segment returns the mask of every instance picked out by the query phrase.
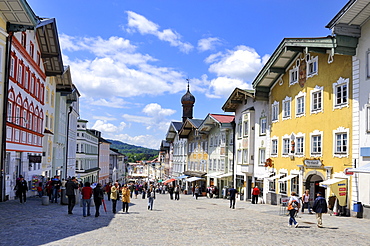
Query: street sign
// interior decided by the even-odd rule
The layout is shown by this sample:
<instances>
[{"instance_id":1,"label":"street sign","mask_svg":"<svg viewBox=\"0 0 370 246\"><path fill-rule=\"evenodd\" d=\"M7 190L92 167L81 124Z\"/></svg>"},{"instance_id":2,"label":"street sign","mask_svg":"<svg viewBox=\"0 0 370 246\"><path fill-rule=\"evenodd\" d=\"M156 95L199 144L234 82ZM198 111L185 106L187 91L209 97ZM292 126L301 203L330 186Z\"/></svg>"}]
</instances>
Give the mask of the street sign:
<instances>
[{"instance_id":1,"label":"street sign","mask_svg":"<svg viewBox=\"0 0 370 246\"><path fill-rule=\"evenodd\" d=\"M344 170L344 174L347 175L352 175L355 173L353 172L348 171L349 168L345 168Z\"/></svg>"}]
</instances>

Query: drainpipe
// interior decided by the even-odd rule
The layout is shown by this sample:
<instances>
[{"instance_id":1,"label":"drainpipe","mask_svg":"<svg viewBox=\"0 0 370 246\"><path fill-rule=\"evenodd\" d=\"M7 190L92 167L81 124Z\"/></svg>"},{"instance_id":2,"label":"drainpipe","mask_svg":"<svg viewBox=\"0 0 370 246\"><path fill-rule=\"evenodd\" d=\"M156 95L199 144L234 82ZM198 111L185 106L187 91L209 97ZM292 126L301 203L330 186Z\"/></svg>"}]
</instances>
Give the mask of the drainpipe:
<instances>
[{"instance_id":1,"label":"drainpipe","mask_svg":"<svg viewBox=\"0 0 370 246\"><path fill-rule=\"evenodd\" d=\"M10 75L9 76L10 60L11 62L10 56L12 44L13 32L9 32L9 34L7 38L6 47L6 51L5 56L6 60L5 65L5 75L3 89L3 111L1 141L2 139L1 147L0 156L1 154L0 173L0 202L6 201L5 200L6 189L5 182L5 173L6 151L6 130L8 102L9 79Z\"/></svg>"},{"instance_id":2,"label":"drainpipe","mask_svg":"<svg viewBox=\"0 0 370 246\"><path fill-rule=\"evenodd\" d=\"M69 129L70 115L73 109L73 107L71 106L69 106L69 111L67 115L67 124L66 131L67 129L66 136L66 151L65 155L66 153L65 164L65 174L64 176L66 181L67 179L67 173L68 159L68 155L69 139Z\"/></svg>"}]
</instances>

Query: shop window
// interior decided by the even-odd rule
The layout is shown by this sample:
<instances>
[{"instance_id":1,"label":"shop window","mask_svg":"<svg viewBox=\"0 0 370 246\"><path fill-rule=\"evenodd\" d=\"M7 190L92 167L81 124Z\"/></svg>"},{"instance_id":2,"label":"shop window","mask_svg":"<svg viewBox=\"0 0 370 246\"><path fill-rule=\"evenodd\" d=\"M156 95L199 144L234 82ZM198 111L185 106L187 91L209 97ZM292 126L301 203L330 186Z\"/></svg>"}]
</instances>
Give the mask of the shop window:
<instances>
[{"instance_id":1,"label":"shop window","mask_svg":"<svg viewBox=\"0 0 370 246\"><path fill-rule=\"evenodd\" d=\"M291 192L297 192L295 193L299 194L299 176L297 176L291 179Z\"/></svg>"},{"instance_id":2,"label":"shop window","mask_svg":"<svg viewBox=\"0 0 370 246\"><path fill-rule=\"evenodd\" d=\"M282 194L287 194L287 181L279 183L279 192ZM281 179L287 176L287 174L282 174L284 175L279 178Z\"/></svg>"}]
</instances>

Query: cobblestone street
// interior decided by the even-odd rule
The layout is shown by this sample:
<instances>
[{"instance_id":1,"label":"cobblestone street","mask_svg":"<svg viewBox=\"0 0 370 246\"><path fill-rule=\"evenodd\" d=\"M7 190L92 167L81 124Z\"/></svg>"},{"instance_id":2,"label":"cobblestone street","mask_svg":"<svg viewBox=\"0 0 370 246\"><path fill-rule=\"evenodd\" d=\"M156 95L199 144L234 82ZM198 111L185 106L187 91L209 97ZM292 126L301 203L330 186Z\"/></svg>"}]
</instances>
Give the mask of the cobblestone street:
<instances>
[{"instance_id":1,"label":"cobblestone street","mask_svg":"<svg viewBox=\"0 0 370 246\"><path fill-rule=\"evenodd\" d=\"M76 205L73 215L67 215L67 206L52 204L45 206L41 205L41 198L30 198L24 206L16 201L8 201L0 204L1 229L0 236L0 245L245 245L249 244L258 245L296 245L298 241L300 245L369 245L370 239L370 225L369 220L347 217L330 216L326 213L323 217L324 228L317 228L315 221L315 215L305 214L300 214L298 220L299 228L288 228L288 217L284 215L279 215L279 206L260 204L256 205L249 202L237 201L236 209L230 209L227 200L219 199L208 199L201 196L197 201L191 195L182 195L179 201L169 200L169 195L157 195L152 212L147 210L147 200L133 198L128 215L120 211L114 215L111 211L111 203L107 202L107 214L102 210L100 217L82 217L82 207ZM117 205L120 209L122 205L120 201ZM91 208L93 216L96 209Z\"/></svg>"}]
</instances>

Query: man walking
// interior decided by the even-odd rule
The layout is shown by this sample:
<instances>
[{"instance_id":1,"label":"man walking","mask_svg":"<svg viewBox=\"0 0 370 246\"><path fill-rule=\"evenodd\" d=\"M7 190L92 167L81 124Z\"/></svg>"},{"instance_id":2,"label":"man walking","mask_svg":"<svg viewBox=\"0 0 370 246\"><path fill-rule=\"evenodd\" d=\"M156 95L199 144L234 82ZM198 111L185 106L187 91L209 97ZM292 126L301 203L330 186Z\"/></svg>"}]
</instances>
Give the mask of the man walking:
<instances>
[{"instance_id":1,"label":"man walking","mask_svg":"<svg viewBox=\"0 0 370 246\"><path fill-rule=\"evenodd\" d=\"M231 187L228 192L228 193L230 197L230 208L235 209L235 203L237 196L237 190L233 187Z\"/></svg>"},{"instance_id":2,"label":"man walking","mask_svg":"<svg viewBox=\"0 0 370 246\"><path fill-rule=\"evenodd\" d=\"M179 195L181 191L180 187L179 186L178 184L174 189L175 196L175 200L179 200L180 199L180 195Z\"/></svg>"},{"instance_id":3,"label":"man walking","mask_svg":"<svg viewBox=\"0 0 370 246\"><path fill-rule=\"evenodd\" d=\"M313 210L316 214L317 222L317 226L320 228L322 228L322 215L323 213L327 213L327 205L326 201L324 197L322 197L322 193L320 192L318 192L317 195L317 197L314 202L313 209Z\"/></svg>"},{"instance_id":4,"label":"man walking","mask_svg":"<svg viewBox=\"0 0 370 246\"><path fill-rule=\"evenodd\" d=\"M61 182L59 178L59 176L54 176L54 178L52 180L52 201L50 202L54 203L53 202L57 203L58 195L59 195L59 191L61 186Z\"/></svg>"},{"instance_id":5,"label":"man walking","mask_svg":"<svg viewBox=\"0 0 370 246\"><path fill-rule=\"evenodd\" d=\"M258 197L260 193L260 191L258 187L259 186L255 186L252 191L252 204L257 204L258 202Z\"/></svg>"},{"instance_id":6,"label":"man walking","mask_svg":"<svg viewBox=\"0 0 370 246\"><path fill-rule=\"evenodd\" d=\"M16 189L16 193L20 200L21 205L22 203L25 204L26 202L26 193L28 190L28 188L27 181L25 181L23 176L20 176L19 180L17 182ZM23 202L22 200L23 198Z\"/></svg>"},{"instance_id":7,"label":"man walking","mask_svg":"<svg viewBox=\"0 0 370 246\"><path fill-rule=\"evenodd\" d=\"M114 182L116 183L111 187L111 192L110 197L112 201L112 210L114 214L118 211L116 210L117 202L118 198L119 200L119 187L118 182Z\"/></svg>"},{"instance_id":8,"label":"man walking","mask_svg":"<svg viewBox=\"0 0 370 246\"><path fill-rule=\"evenodd\" d=\"M66 194L68 198L68 214L73 214L72 211L76 203L76 197L75 192L78 188L78 183L75 177L72 177L66 184Z\"/></svg>"}]
</instances>

